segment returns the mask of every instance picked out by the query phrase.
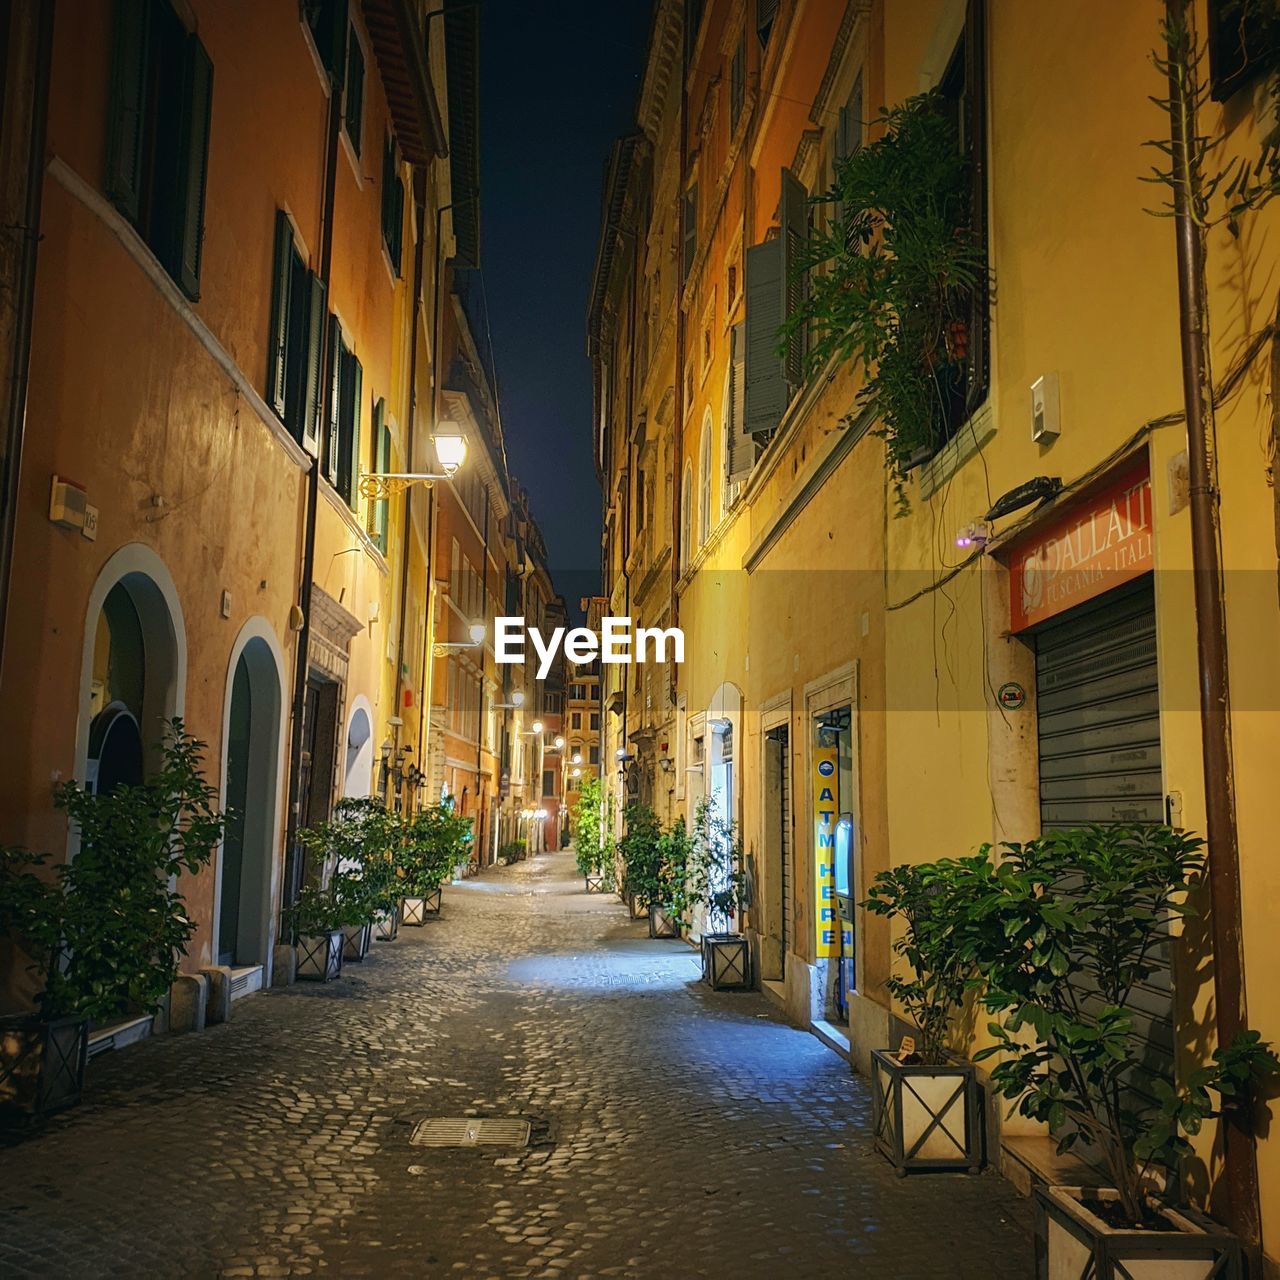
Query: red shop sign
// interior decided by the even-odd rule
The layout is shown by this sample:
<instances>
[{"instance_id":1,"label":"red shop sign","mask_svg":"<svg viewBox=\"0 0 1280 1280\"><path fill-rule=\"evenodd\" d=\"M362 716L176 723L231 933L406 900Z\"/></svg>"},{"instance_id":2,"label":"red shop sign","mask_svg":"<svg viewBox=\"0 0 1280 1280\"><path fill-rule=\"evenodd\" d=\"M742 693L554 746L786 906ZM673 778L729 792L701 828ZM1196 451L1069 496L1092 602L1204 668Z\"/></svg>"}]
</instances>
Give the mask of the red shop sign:
<instances>
[{"instance_id":1,"label":"red shop sign","mask_svg":"<svg viewBox=\"0 0 1280 1280\"><path fill-rule=\"evenodd\" d=\"M1153 568L1152 503L1148 464L1145 458L1139 467L1129 469L1083 503L1066 510L1016 544L1010 553L1011 631L1019 632L1133 579Z\"/></svg>"}]
</instances>

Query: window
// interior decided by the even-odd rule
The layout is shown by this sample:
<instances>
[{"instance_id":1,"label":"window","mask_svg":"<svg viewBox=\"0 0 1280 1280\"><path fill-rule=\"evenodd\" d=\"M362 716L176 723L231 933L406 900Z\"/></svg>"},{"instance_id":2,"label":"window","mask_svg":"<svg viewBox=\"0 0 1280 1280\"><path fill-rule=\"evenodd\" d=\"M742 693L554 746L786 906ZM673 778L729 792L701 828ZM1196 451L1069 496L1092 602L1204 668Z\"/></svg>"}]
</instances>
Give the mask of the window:
<instances>
[{"instance_id":1,"label":"window","mask_svg":"<svg viewBox=\"0 0 1280 1280\"><path fill-rule=\"evenodd\" d=\"M779 0L756 0L756 26L759 39L762 46L767 45L779 5Z\"/></svg>"},{"instance_id":2,"label":"window","mask_svg":"<svg viewBox=\"0 0 1280 1280\"><path fill-rule=\"evenodd\" d=\"M683 198L682 211L683 265L683 279L687 280L691 274L697 251L698 217L698 187L696 182L686 190Z\"/></svg>"},{"instance_id":3,"label":"window","mask_svg":"<svg viewBox=\"0 0 1280 1280\"><path fill-rule=\"evenodd\" d=\"M1269 0L1208 0L1208 35L1211 93L1215 100L1224 101L1260 73L1274 67L1274 58L1267 55L1280 45L1280 14Z\"/></svg>"},{"instance_id":4,"label":"window","mask_svg":"<svg viewBox=\"0 0 1280 1280\"><path fill-rule=\"evenodd\" d=\"M388 135L384 152L381 215L383 241L394 271L397 277L401 272L405 190L404 183L397 160L394 138Z\"/></svg>"},{"instance_id":5,"label":"window","mask_svg":"<svg viewBox=\"0 0 1280 1280\"><path fill-rule=\"evenodd\" d=\"M106 193L136 229L187 297L198 301L202 257L213 69L209 56L197 36L188 30L168 0L121 0L116 6L111 90L107 126Z\"/></svg>"},{"instance_id":6,"label":"window","mask_svg":"<svg viewBox=\"0 0 1280 1280\"><path fill-rule=\"evenodd\" d=\"M758 440L767 440L777 428L804 376L804 336L797 332L788 342L784 355L778 355L778 331L803 297L804 279L798 267L808 229L808 194L803 186L788 169L780 171L780 234L748 249L745 256L744 405L744 429Z\"/></svg>"},{"instance_id":7,"label":"window","mask_svg":"<svg viewBox=\"0 0 1280 1280\"><path fill-rule=\"evenodd\" d=\"M599 714L594 712L590 716L590 730L595 731L599 731Z\"/></svg>"},{"instance_id":8,"label":"window","mask_svg":"<svg viewBox=\"0 0 1280 1280\"><path fill-rule=\"evenodd\" d=\"M294 437L307 451L319 456L319 425L323 410L321 355L326 317L323 284L307 268L298 248L290 218L280 209L276 215L271 323L267 380L267 400Z\"/></svg>"},{"instance_id":9,"label":"window","mask_svg":"<svg viewBox=\"0 0 1280 1280\"><path fill-rule=\"evenodd\" d=\"M581 730L582 726L582 713L578 711L571 712L571 729L576 730Z\"/></svg>"},{"instance_id":10,"label":"window","mask_svg":"<svg viewBox=\"0 0 1280 1280\"><path fill-rule=\"evenodd\" d=\"M746 35L745 28L740 37L731 61L730 72L730 113L729 120L731 137L735 132L744 106L746 70Z\"/></svg>"},{"instance_id":11,"label":"window","mask_svg":"<svg viewBox=\"0 0 1280 1280\"><path fill-rule=\"evenodd\" d=\"M988 247L986 173L985 0L969 0L965 26L939 89L945 107L952 115L969 170L968 224L979 241L985 262ZM953 437L966 420L986 399L989 386L989 311L985 268L970 295L967 322L963 322L964 363L949 365L950 379L940 383L940 420L935 439L937 447Z\"/></svg>"},{"instance_id":12,"label":"window","mask_svg":"<svg viewBox=\"0 0 1280 1280\"><path fill-rule=\"evenodd\" d=\"M348 0L302 0L302 13L322 64L328 74L331 84L336 85L343 82L345 43L347 26Z\"/></svg>"},{"instance_id":13,"label":"window","mask_svg":"<svg viewBox=\"0 0 1280 1280\"><path fill-rule=\"evenodd\" d=\"M348 27L343 112L343 124L347 137L356 156L361 154L364 101L365 64L363 50L354 25Z\"/></svg>"},{"instance_id":14,"label":"window","mask_svg":"<svg viewBox=\"0 0 1280 1280\"><path fill-rule=\"evenodd\" d=\"M375 473L385 473L391 470L391 433L385 421L385 399L379 398L374 404L371 459L371 470ZM385 557L388 551L388 530L389 498L380 498L371 504L372 527L371 532L374 542Z\"/></svg>"},{"instance_id":15,"label":"window","mask_svg":"<svg viewBox=\"0 0 1280 1280\"><path fill-rule=\"evenodd\" d=\"M684 63L686 71L691 64L694 51L697 45L698 37L702 22L705 5L705 0L686 0L685 9L685 18Z\"/></svg>"},{"instance_id":16,"label":"window","mask_svg":"<svg viewBox=\"0 0 1280 1280\"><path fill-rule=\"evenodd\" d=\"M693 532L692 525L692 496L693 476L692 463L686 462L682 487L681 536L681 568L687 568L691 557Z\"/></svg>"},{"instance_id":17,"label":"window","mask_svg":"<svg viewBox=\"0 0 1280 1280\"><path fill-rule=\"evenodd\" d=\"M554 796L556 793L556 776L554 770L544 770L542 774L542 796Z\"/></svg>"},{"instance_id":18,"label":"window","mask_svg":"<svg viewBox=\"0 0 1280 1280\"><path fill-rule=\"evenodd\" d=\"M713 479L711 463L712 455L712 420L709 407L705 413L701 433L699 459L699 545L705 545L709 538L712 530L711 512L712 508Z\"/></svg>"},{"instance_id":19,"label":"window","mask_svg":"<svg viewBox=\"0 0 1280 1280\"><path fill-rule=\"evenodd\" d=\"M358 498L359 454L362 396L362 366L343 338L336 321L331 327L331 386L328 421L327 449L325 463L328 478L352 510L356 509Z\"/></svg>"},{"instance_id":20,"label":"window","mask_svg":"<svg viewBox=\"0 0 1280 1280\"><path fill-rule=\"evenodd\" d=\"M599 762L599 749L598 745L592 745L589 750L589 763L594 766L598 766Z\"/></svg>"}]
</instances>

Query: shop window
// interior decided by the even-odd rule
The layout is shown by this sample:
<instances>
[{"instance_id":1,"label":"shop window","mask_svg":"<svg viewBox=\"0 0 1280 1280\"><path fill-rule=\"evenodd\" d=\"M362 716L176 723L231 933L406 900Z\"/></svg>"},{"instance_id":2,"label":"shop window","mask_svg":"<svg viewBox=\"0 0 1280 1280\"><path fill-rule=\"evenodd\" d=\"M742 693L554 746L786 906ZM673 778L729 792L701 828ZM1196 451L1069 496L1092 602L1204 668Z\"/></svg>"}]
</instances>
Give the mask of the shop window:
<instances>
[{"instance_id":1,"label":"shop window","mask_svg":"<svg viewBox=\"0 0 1280 1280\"><path fill-rule=\"evenodd\" d=\"M213 64L198 37L186 28L169 0L119 0L115 7L112 74L107 126L106 194L132 224L188 299L199 300L213 75Z\"/></svg>"}]
</instances>

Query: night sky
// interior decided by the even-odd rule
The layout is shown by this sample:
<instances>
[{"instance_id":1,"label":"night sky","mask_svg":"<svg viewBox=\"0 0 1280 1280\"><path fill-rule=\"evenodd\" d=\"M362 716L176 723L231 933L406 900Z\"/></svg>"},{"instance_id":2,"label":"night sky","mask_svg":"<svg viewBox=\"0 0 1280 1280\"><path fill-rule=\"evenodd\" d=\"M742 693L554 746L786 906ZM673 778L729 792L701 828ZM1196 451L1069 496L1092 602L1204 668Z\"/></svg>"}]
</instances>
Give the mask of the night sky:
<instances>
[{"instance_id":1,"label":"night sky","mask_svg":"<svg viewBox=\"0 0 1280 1280\"><path fill-rule=\"evenodd\" d=\"M651 14L651 0L483 0L481 30L481 254L510 470L530 490L532 510L547 540L554 584L576 612L579 596L599 591L600 497L592 460L592 378L586 351L586 310L597 244L604 163L613 138L632 131Z\"/></svg>"}]
</instances>

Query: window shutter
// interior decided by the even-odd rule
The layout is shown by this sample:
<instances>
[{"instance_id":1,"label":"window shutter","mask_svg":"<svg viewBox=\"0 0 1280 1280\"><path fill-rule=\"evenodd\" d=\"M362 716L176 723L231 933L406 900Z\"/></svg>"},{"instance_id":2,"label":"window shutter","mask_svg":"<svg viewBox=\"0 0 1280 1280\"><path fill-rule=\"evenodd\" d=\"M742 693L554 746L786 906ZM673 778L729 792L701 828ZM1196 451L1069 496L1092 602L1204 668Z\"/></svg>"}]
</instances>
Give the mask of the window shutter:
<instances>
[{"instance_id":1,"label":"window shutter","mask_svg":"<svg viewBox=\"0 0 1280 1280\"><path fill-rule=\"evenodd\" d=\"M338 460L340 452L340 419L342 411L345 375L343 367L346 356L346 349L341 337L338 325L335 320L330 326L331 333L329 350L330 368L330 382L327 421L327 438L325 460L325 473L331 484L336 486L338 481Z\"/></svg>"},{"instance_id":2,"label":"window shutter","mask_svg":"<svg viewBox=\"0 0 1280 1280\"><path fill-rule=\"evenodd\" d=\"M326 291L323 282L314 273L310 275L310 288L308 301L305 385L302 424L302 446L314 457L319 457L320 449L321 422L324 414L323 379L323 358L326 310Z\"/></svg>"},{"instance_id":3,"label":"window shutter","mask_svg":"<svg viewBox=\"0 0 1280 1280\"><path fill-rule=\"evenodd\" d=\"M108 122L108 143L105 191L125 216L136 223L140 212L142 161L150 23L150 0L117 0L115 8L112 73Z\"/></svg>"},{"instance_id":4,"label":"window shutter","mask_svg":"<svg viewBox=\"0 0 1280 1280\"><path fill-rule=\"evenodd\" d=\"M730 335L729 418L727 437L728 452L727 475L730 483L736 483L749 475L757 456L757 442L754 436L746 430L744 418L745 382L745 322L740 322L732 327Z\"/></svg>"},{"instance_id":5,"label":"window shutter","mask_svg":"<svg viewBox=\"0 0 1280 1280\"><path fill-rule=\"evenodd\" d=\"M339 460L339 490L346 499L350 508L355 511L358 505L358 491L360 448L362 429L363 394L362 385L362 365L354 355L349 355L348 373L350 386L347 392L348 414L346 436Z\"/></svg>"},{"instance_id":6,"label":"window shutter","mask_svg":"<svg viewBox=\"0 0 1280 1280\"><path fill-rule=\"evenodd\" d=\"M686 192L684 198L682 226L683 240L683 280L687 280L690 276L697 251L698 213L698 187L695 182Z\"/></svg>"},{"instance_id":7,"label":"window shutter","mask_svg":"<svg viewBox=\"0 0 1280 1280\"><path fill-rule=\"evenodd\" d=\"M808 234L808 199L806 190L789 170L784 168L781 175L780 218L781 231L782 279L784 295L784 320L794 314L803 303L807 289L807 276L800 266ZM788 341L785 356L785 378L792 387L799 387L804 381L805 336L804 329L793 332Z\"/></svg>"},{"instance_id":8,"label":"window shutter","mask_svg":"<svg viewBox=\"0 0 1280 1280\"><path fill-rule=\"evenodd\" d=\"M745 70L746 38L745 30L740 38L731 62L730 90L730 130L734 132L740 118L745 96Z\"/></svg>"},{"instance_id":9,"label":"window shutter","mask_svg":"<svg viewBox=\"0 0 1280 1280\"><path fill-rule=\"evenodd\" d=\"M186 40L178 161L176 231L178 283L191 300L198 300L204 220L211 110L213 67L206 50L194 34Z\"/></svg>"},{"instance_id":10,"label":"window shutter","mask_svg":"<svg viewBox=\"0 0 1280 1280\"><path fill-rule=\"evenodd\" d=\"M363 50L354 27L349 27L348 34L345 86L344 122L348 138L356 155L360 156L362 131L365 69Z\"/></svg>"},{"instance_id":11,"label":"window shutter","mask_svg":"<svg viewBox=\"0 0 1280 1280\"><path fill-rule=\"evenodd\" d=\"M307 17L318 53L333 85L339 86L343 85L345 68L344 62L348 7L345 0L304 0L308 6Z\"/></svg>"},{"instance_id":12,"label":"window shutter","mask_svg":"<svg viewBox=\"0 0 1280 1280\"><path fill-rule=\"evenodd\" d=\"M267 384L267 398L276 414L284 421L286 413L286 382L288 331L288 306L293 250L292 229L284 210L277 210L275 228L269 361Z\"/></svg>"},{"instance_id":13,"label":"window shutter","mask_svg":"<svg viewBox=\"0 0 1280 1280\"><path fill-rule=\"evenodd\" d=\"M777 428L788 405L790 396L779 352L779 333L783 320L782 239L776 238L747 249L745 256L744 430L752 435L769 434Z\"/></svg>"},{"instance_id":14,"label":"window shutter","mask_svg":"<svg viewBox=\"0 0 1280 1280\"><path fill-rule=\"evenodd\" d=\"M981 277L973 290L969 319L966 412L971 413L984 402L989 388L989 301L985 266L988 240L987 211L986 42L985 0L968 0L964 45L965 85L962 113L965 146L970 164L970 230L982 248L984 266Z\"/></svg>"},{"instance_id":15,"label":"window shutter","mask_svg":"<svg viewBox=\"0 0 1280 1280\"><path fill-rule=\"evenodd\" d=\"M776 17L779 5L779 0L757 0L756 7L756 25L759 38L762 45L767 43L773 23Z\"/></svg>"}]
</instances>

